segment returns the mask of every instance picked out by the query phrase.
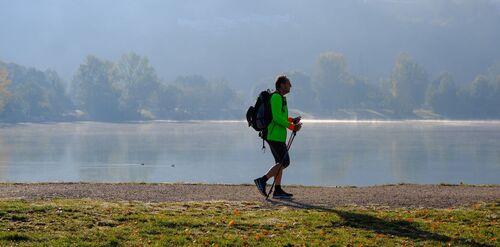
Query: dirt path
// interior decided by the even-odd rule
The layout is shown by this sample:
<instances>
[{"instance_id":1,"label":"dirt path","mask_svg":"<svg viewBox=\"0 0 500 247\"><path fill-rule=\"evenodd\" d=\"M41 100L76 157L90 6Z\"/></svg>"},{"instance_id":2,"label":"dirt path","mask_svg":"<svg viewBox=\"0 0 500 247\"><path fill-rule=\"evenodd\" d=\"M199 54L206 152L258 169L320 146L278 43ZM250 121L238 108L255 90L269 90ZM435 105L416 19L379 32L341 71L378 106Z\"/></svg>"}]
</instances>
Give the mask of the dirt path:
<instances>
[{"instance_id":1,"label":"dirt path","mask_svg":"<svg viewBox=\"0 0 500 247\"><path fill-rule=\"evenodd\" d=\"M0 198L46 199L51 198L93 198L97 199L154 202L211 201L215 200L238 201L260 201L270 205L276 204L307 207L312 206L330 207L345 205L374 205L394 207L428 207L443 208L465 206L478 202L500 202L500 185L494 186L454 186L432 185L392 185L354 188L344 187L339 188L325 187L286 187L285 189L294 195L294 201L279 202L275 200L266 201L257 191L254 185L219 185L197 184L161 184L103 183L51 183L29 184L6 184L0 184Z\"/></svg>"}]
</instances>

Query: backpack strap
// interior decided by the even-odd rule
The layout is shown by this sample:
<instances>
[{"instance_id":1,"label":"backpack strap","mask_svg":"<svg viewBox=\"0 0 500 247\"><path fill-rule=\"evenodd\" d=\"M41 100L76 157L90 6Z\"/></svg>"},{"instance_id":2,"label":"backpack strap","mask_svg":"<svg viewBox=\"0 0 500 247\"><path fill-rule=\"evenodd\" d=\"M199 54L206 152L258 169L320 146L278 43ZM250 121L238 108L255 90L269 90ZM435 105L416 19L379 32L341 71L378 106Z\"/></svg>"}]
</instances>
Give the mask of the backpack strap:
<instances>
[{"instance_id":1,"label":"backpack strap","mask_svg":"<svg viewBox=\"0 0 500 247\"><path fill-rule=\"evenodd\" d=\"M282 100L282 105L281 109L283 113L286 99L282 95L275 91L275 92L272 93L270 97L271 98L273 94L277 94L281 96Z\"/></svg>"},{"instance_id":2,"label":"backpack strap","mask_svg":"<svg viewBox=\"0 0 500 247\"><path fill-rule=\"evenodd\" d=\"M260 130L259 135L262 139L262 150L265 154L265 140L267 137L267 129L265 129L261 131Z\"/></svg>"}]
</instances>

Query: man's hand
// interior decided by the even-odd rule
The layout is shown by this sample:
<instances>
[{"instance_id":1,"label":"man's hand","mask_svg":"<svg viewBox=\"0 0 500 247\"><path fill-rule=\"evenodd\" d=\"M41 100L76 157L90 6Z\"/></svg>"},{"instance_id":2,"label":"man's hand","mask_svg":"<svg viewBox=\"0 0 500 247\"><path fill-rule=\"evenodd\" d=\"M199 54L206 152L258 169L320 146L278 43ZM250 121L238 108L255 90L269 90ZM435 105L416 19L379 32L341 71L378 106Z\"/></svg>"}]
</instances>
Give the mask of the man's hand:
<instances>
[{"instance_id":1,"label":"man's hand","mask_svg":"<svg viewBox=\"0 0 500 247\"><path fill-rule=\"evenodd\" d=\"M295 124L294 127L293 131L296 132L298 132L301 128L302 124L300 122L299 124Z\"/></svg>"},{"instance_id":2,"label":"man's hand","mask_svg":"<svg viewBox=\"0 0 500 247\"><path fill-rule=\"evenodd\" d=\"M296 125L297 124L301 121L301 116L299 116L297 117L292 119L292 123Z\"/></svg>"}]
</instances>

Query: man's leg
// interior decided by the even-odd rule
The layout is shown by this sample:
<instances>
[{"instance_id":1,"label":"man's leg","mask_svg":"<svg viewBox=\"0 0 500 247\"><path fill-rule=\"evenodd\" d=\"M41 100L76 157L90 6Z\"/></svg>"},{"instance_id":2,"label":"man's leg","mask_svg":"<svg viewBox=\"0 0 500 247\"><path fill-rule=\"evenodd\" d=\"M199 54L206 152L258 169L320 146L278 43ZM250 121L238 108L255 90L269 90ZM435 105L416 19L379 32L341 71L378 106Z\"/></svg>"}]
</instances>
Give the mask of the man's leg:
<instances>
[{"instance_id":1,"label":"man's leg","mask_svg":"<svg viewBox=\"0 0 500 247\"><path fill-rule=\"evenodd\" d=\"M271 167L265 176L268 180L269 179L274 176L275 181L275 185L281 185L281 181L283 170L284 169L290 164L290 160L288 152L287 147L285 143L277 142L268 142L274 158L276 163L273 167ZM281 165L280 167L280 163L281 161Z\"/></svg>"},{"instance_id":2,"label":"man's leg","mask_svg":"<svg viewBox=\"0 0 500 247\"><path fill-rule=\"evenodd\" d=\"M268 172L263 177L255 179L254 181L260 193L266 196L266 182L272 177L274 177L274 183L276 187L281 191L281 186L282 170L288 166L290 162L289 156L287 150L286 144L280 142L268 141L271 151L275 160L276 164L270 168ZM280 163L278 162L282 162L283 166L280 167Z\"/></svg>"},{"instance_id":3,"label":"man's leg","mask_svg":"<svg viewBox=\"0 0 500 247\"><path fill-rule=\"evenodd\" d=\"M283 174L283 170L289 166L290 160L287 148L285 144L278 143L280 144L274 146L275 156L276 161L282 162L273 166L268 172L265 176L267 180L268 179L274 176L275 191L274 189L273 198L282 199L289 198L293 196L293 194L288 193L284 191L281 187L281 181Z\"/></svg>"},{"instance_id":4,"label":"man's leg","mask_svg":"<svg viewBox=\"0 0 500 247\"><path fill-rule=\"evenodd\" d=\"M281 180L283 168L282 166L280 170L280 163L276 164L272 167L269 170L266 175L265 175L267 179L270 179L271 177L275 177L275 185L281 185Z\"/></svg>"}]
</instances>

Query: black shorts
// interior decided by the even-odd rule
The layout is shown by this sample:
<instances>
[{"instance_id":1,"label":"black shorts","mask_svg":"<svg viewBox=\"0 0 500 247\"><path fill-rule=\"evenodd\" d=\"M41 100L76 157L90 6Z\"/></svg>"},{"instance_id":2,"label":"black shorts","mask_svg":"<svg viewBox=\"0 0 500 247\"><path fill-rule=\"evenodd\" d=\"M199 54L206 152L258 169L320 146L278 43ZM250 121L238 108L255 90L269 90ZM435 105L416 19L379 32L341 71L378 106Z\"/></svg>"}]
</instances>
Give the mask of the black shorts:
<instances>
[{"instance_id":1,"label":"black shorts","mask_svg":"<svg viewBox=\"0 0 500 247\"><path fill-rule=\"evenodd\" d=\"M276 163L282 162L283 168L285 168L289 166L290 162L290 160L287 148L285 143L283 142L279 142L275 141L267 140Z\"/></svg>"}]
</instances>

